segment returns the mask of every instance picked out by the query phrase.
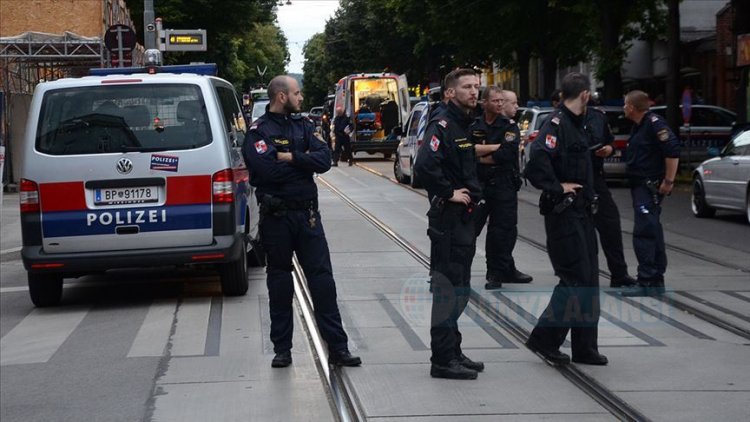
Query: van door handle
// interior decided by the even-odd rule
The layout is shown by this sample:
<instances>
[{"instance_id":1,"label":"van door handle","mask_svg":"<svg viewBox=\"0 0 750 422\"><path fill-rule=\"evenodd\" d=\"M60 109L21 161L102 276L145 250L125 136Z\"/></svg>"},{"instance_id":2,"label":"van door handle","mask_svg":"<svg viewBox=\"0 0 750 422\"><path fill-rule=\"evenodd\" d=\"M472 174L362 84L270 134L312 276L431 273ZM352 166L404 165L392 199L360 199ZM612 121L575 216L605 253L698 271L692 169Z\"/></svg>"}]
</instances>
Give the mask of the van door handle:
<instances>
[{"instance_id":1,"label":"van door handle","mask_svg":"<svg viewBox=\"0 0 750 422\"><path fill-rule=\"evenodd\" d=\"M116 227L116 232L118 235L122 235L135 234L139 233L139 226L135 225L132 225L128 226L120 226Z\"/></svg>"}]
</instances>

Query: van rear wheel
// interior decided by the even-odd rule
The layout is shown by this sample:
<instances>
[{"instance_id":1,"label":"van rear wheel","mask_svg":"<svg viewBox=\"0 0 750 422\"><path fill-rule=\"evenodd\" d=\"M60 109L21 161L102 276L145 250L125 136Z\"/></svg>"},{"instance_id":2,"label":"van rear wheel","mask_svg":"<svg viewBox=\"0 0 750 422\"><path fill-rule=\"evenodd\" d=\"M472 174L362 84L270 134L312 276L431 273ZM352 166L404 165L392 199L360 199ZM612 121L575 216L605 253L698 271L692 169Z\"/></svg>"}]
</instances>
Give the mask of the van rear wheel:
<instances>
[{"instance_id":1,"label":"van rear wheel","mask_svg":"<svg viewBox=\"0 0 750 422\"><path fill-rule=\"evenodd\" d=\"M28 273L28 283L30 296L33 303L36 307L43 307L56 306L61 302L62 292L63 277L55 274L48 274Z\"/></svg>"},{"instance_id":2,"label":"van rear wheel","mask_svg":"<svg viewBox=\"0 0 750 422\"><path fill-rule=\"evenodd\" d=\"M223 264L220 264L219 268L222 291L225 296L239 296L243 295L247 292L249 284L248 282L247 263L247 254L243 249L243 252L237 260Z\"/></svg>"}]
</instances>

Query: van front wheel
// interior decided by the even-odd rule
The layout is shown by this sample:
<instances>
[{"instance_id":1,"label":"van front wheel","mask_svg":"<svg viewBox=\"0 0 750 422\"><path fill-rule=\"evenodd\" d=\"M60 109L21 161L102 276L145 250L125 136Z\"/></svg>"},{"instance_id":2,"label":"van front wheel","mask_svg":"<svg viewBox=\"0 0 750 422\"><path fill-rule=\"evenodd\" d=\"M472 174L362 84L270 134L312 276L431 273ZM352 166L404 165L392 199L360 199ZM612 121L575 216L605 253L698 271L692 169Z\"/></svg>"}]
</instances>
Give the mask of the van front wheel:
<instances>
[{"instance_id":1,"label":"van front wheel","mask_svg":"<svg viewBox=\"0 0 750 422\"><path fill-rule=\"evenodd\" d=\"M33 303L36 307L46 307L58 305L61 300L62 292L63 277L55 274L48 274L28 273L28 283L30 296Z\"/></svg>"},{"instance_id":2,"label":"van front wheel","mask_svg":"<svg viewBox=\"0 0 750 422\"><path fill-rule=\"evenodd\" d=\"M247 291L249 286L247 268L247 255L244 251L236 261L220 264L219 268L222 291L225 296L239 296L244 295Z\"/></svg>"}]
</instances>

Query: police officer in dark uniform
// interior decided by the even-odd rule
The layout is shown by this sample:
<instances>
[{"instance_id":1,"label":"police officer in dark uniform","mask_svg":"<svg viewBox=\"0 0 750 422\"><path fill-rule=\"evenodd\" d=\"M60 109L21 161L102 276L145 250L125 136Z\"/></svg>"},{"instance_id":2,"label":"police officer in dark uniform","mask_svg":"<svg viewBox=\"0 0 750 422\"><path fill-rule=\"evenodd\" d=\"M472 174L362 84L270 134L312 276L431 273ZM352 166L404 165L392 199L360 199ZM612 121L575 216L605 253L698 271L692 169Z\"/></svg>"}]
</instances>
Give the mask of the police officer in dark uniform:
<instances>
[{"instance_id":1,"label":"police officer in dark uniform","mask_svg":"<svg viewBox=\"0 0 750 422\"><path fill-rule=\"evenodd\" d=\"M470 129L477 156L479 157L478 176L482 186L484 204L478 209L476 221L476 231L478 236L489 217L488 231L485 244L487 269L485 289L500 289L503 283L528 283L532 281L532 277L517 270L512 254L517 238L517 209L518 203L517 192L521 185L518 157L520 134L518 126L512 118L517 110L517 103L514 92L507 91L508 101L504 101L505 91L496 86L489 86L484 93L484 113L475 120Z\"/></svg>"},{"instance_id":2,"label":"police officer in dark uniform","mask_svg":"<svg viewBox=\"0 0 750 422\"><path fill-rule=\"evenodd\" d=\"M630 181L632 201L634 212L633 246L638 262L637 285L621 293L625 296L638 296L659 295L664 293L664 275L667 265L663 229L660 221L661 203L665 196L671 193L678 168L680 149L679 141L661 116L649 111L649 97L644 91L631 91L626 95L623 109L626 117L635 123L631 135L626 152L627 165L626 170Z\"/></svg>"},{"instance_id":3,"label":"police officer in dark uniform","mask_svg":"<svg viewBox=\"0 0 750 422\"><path fill-rule=\"evenodd\" d=\"M477 373L484 369L484 363L473 361L464 355L461 349L461 336L457 323L469 300L471 265L475 251L476 238L473 214L481 195L481 189L476 174L477 159L468 129L473 120L470 114L476 105L480 81L472 69L458 69L449 73L445 79L446 97L451 99L442 110L429 122L425 132L425 141L420 150L415 163L415 171L419 181L427 190L431 205L427 215L429 219L428 234L431 241L431 278L433 297L431 323L431 376L438 378L461 379L477 379Z\"/></svg>"},{"instance_id":4,"label":"police officer in dark uniform","mask_svg":"<svg viewBox=\"0 0 750 422\"><path fill-rule=\"evenodd\" d=\"M589 136L585 128L585 107L590 97L590 82L587 76L577 73L569 73L562 80L562 102L541 129L537 139L531 144L530 159L524 173L532 185L543 191L540 200L540 212L544 217L548 252L555 274L560 280L554 291L547 307L540 317L526 344L532 350L554 364L567 364L571 358L558 350L571 330L573 362L596 365L607 365L607 358L598 352L598 336L599 302L597 244L592 213L595 209L592 166L589 150Z\"/></svg>"},{"instance_id":5,"label":"police officer in dark uniform","mask_svg":"<svg viewBox=\"0 0 750 422\"><path fill-rule=\"evenodd\" d=\"M594 217L595 226L598 233L601 244L611 275L610 287L628 287L635 284L635 280L628 275L627 266L624 256L620 216L619 212L606 183L604 168L604 159L614 152L612 145L614 137L610 130L606 114L593 106L587 107L585 124L590 136L590 147L592 154L594 185L594 190L598 198L598 210Z\"/></svg>"},{"instance_id":6,"label":"police officer in dark uniform","mask_svg":"<svg viewBox=\"0 0 750 422\"><path fill-rule=\"evenodd\" d=\"M336 299L336 286L333 278L329 252L318 209L317 188L313 178L314 173L323 173L329 170L331 165L330 151L321 137L315 135L313 122L298 115L302 99L299 87L295 79L284 75L273 78L268 87L270 102L268 111L253 124L247 134L243 148L243 155L246 161L261 209L260 237L268 258L267 275L271 323L270 334L275 354L272 367L286 367L292 363L293 307L292 254L295 252L304 271L313 301L316 321L329 350L329 363L336 365L355 366L361 364L360 358L349 354L347 336L343 329Z\"/></svg>"},{"instance_id":7,"label":"police officer in dark uniform","mask_svg":"<svg viewBox=\"0 0 750 422\"><path fill-rule=\"evenodd\" d=\"M353 158L351 150L351 142L350 135L353 130L351 120L345 113L344 108L336 108L336 116L334 119L334 132L336 144L333 156L333 166L338 166L338 162L342 159L348 161L349 166L353 166Z\"/></svg>"}]
</instances>

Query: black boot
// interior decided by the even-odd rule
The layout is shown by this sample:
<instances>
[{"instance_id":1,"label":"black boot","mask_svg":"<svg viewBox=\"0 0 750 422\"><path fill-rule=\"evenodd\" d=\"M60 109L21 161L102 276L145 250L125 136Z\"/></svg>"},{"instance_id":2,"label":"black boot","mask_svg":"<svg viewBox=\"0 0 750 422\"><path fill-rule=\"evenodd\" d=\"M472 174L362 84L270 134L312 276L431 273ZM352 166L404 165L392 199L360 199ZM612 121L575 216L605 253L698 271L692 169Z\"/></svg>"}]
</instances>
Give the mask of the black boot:
<instances>
[{"instance_id":1,"label":"black boot","mask_svg":"<svg viewBox=\"0 0 750 422\"><path fill-rule=\"evenodd\" d=\"M563 353L558 350L547 350L542 348L536 344L536 342L530 339L526 342L526 346L532 351L554 365L566 365L570 363L570 358L567 354Z\"/></svg>"},{"instance_id":2,"label":"black boot","mask_svg":"<svg viewBox=\"0 0 750 422\"><path fill-rule=\"evenodd\" d=\"M608 364L608 360L607 357L597 352L595 352L582 356L573 355L572 361L576 363L592 365L603 366Z\"/></svg>"},{"instance_id":3,"label":"black boot","mask_svg":"<svg viewBox=\"0 0 750 422\"><path fill-rule=\"evenodd\" d=\"M631 287L636 285L636 280L632 277L626 274L626 275L619 277L613 277L610 283L610 287L613 288Z\"/></svg>"},{"instance_id":4,"label":"black boot","mask_svg":"<svg viewBox=\"0 0 750 422\"><path fill-rule=\"evenodd\" d=\"M485 285L485 289L488 290L493 290L502 288L502 278L498 276L494 275L487 275L486 280L488 281Z\"/></svg>"},{"instance_id":5,"label":"black boot","mask_svg":"<svg viewBox=\"0 0 750 422\"><path fill-rule=\"evenodd\" d=\"M462 365L459 360L455 359L450 361L447 365L440 365L432 363L430 373L431 377L436 378L456 379L465 380L471 380L476 379L478 375L477 371L468 368Z\"/></svg>"},{"instance_id":6,"label":"black boot","mask_svg":"<svg viewBox=\"0 0 750 422\"><path fill-rule=\"evenodd\" d=\"M529 275L521 272L515 269L509 277L504 277L503 281L510 284L523 284L530 283L534 278Z\"/></svg>"},{"instance_id":7,"label":"black boot","mask_svg":"<svg viewBox=\"0 0 750 422\"><path fill-rule=\"evenodd\" d=\"M271 366L274 368L280 368L289 366L292 362L292 356L291 351L288 350L286 351L276 353L275 357L273 358Z\"/></svg>"},{"instance_id":8,"label":"black boot","mask_svg":"<svg viewBox=\"0 0 750 422\"><path fill-rule=\"evenodd\" d=\"M469 358L462 353L461 354L458 360L461 365L466 368L479 372L483 372L484 368L484 363L479 361L474 361Z\"/></svg>"},{"instance_id":9,"label":"black boot","mask_svg":"<svg viewBox=\"0 0 750 422\"><path fill-rule=\"evenodd\" d=\"M337 366L345 366L352 367L361 365L361 361L360 357L354 356L347 350L340 350L342 351L332 352L329 355L329 364Z\"/></svg>"}]
</instances>

